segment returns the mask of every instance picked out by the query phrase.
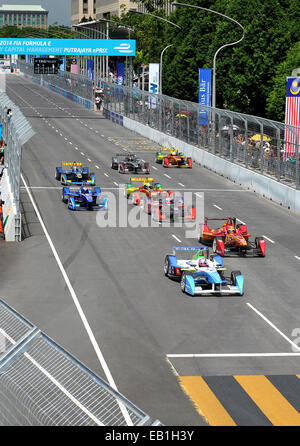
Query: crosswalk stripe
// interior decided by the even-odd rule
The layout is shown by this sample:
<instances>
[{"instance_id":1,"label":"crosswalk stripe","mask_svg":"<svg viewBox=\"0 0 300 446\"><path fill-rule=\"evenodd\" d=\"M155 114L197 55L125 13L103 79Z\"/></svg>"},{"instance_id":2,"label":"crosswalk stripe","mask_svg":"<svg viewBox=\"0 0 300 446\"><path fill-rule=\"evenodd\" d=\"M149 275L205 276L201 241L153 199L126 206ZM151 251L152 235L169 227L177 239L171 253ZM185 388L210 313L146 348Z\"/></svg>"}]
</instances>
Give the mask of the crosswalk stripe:
<instances>
[{"instance_id":1,"label":"crosswalk stripe","mask_svg":"<svg viewBox=\"0 0 300 446\"><path fill-rule=\"evenodd\" d=\"M197 410L207 421L212 426L236 426L236 424L201 376L180 376L179 378L181 386L187 395L191 398L195 405Z\"/></svg>"},{"instance_id":2,"label":"crosswalk stripe","mask_svg":"<svg viewBox=\"0 0 300 446\"><path fill-rule=\"evenodd\" d=\"M234 377L241 386L270 421L275 426L300 426L300 414L283 396L269 380L263 375L235 375Z\"/></svg>"}]
</instances>

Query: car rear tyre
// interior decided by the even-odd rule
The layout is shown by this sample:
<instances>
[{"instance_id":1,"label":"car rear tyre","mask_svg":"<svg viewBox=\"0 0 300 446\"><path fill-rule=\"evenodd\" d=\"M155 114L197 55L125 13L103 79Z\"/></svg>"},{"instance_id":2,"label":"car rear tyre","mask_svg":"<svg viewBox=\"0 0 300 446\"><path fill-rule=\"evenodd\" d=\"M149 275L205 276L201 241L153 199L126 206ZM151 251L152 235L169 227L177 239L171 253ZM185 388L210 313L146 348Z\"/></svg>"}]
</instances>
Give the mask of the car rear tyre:
<instances>
[{"instance_id":1,"label":"car rear tyre","mask_svg":"<svg viewBox=\"0 0 300 446\"><path fill-rule=\"evenodd\" d=\"M164 272L165 276L169 277L169 256L166 256L164 266Z\"/></svg>"},{"instance_id":2,"label":"car rear tyre","mask_svg":"<svg viewBox=\"0 0 300 446\"><path fill-rule=\"evenodd\" d=\"M185 293L186 285L186 273L184 272L183 271L180 283L180 286L183 293Z\"/></svg>"}]
</instances>

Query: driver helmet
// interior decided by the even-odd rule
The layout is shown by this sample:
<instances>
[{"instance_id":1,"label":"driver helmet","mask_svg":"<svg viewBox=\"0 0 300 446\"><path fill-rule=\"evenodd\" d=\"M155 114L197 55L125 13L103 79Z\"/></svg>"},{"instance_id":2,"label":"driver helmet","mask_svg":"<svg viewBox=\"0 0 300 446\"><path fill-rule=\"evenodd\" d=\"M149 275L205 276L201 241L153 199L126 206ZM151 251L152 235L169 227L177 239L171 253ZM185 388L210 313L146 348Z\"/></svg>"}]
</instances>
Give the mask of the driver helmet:
<instances>
[{"instance_id":1,"label":"driver helmet","mask_svg":"<svg viewBox=\"0 0 300 446\"><path fill-rule=\"evenodd\" d=\"M233 234L234 232L234 227L231 225L230 224L227 228L227 233L229 234Z\"/></svg>"},{"instance_id":2,"label":"driver helmet","mask_svg":"<svg viewBox=\"0 0 300 446\"><path fill-rule=\"evenodd\" d=\"M204 257L200 257L202 258L199 258L198 265L199 267L203 267L207 266L207 263L205 258Z\"/></svg>"},{"instance_id":3,"label":"driver helmet","mask_svg":"<svg viewBox=\"0 0 300 446\"><path fill-rule=\"evenodd\" d=\"M77 168L76 163L74 160L72 167L72 171L75 172L77 171Z\"/></svg>"},{"instance_id":4,"label":"driver helmet","mask_svg":"<svg viewBox=\"0 0 300 446\"><path fill-rule=\"evenodd\" d=\"M88 191L88 185L85 183L83 183L81 187L81 192L83 193L87 193Z\"/></svg>"},{"instance_id":5,"label":"driver helmet","mask_svg":"<svg viewBox=\"0 0 300 446\"><path fill-rule=\"evenodd\" d=\"M159 191L157 190L162 190L162 187L160 183L156 183L154 187L154 190Z\"/></svg>"},{"instance_id":6,"label":"driver helmet","mask_svg":"<svg viewBox=\"0 0 300 446\"><path fill-rule=\"evenodd\" d=\"M150 189L151 188L151 184L149 183L145 183L144 185L144 189Z\"/></svg>"}]
</instances>

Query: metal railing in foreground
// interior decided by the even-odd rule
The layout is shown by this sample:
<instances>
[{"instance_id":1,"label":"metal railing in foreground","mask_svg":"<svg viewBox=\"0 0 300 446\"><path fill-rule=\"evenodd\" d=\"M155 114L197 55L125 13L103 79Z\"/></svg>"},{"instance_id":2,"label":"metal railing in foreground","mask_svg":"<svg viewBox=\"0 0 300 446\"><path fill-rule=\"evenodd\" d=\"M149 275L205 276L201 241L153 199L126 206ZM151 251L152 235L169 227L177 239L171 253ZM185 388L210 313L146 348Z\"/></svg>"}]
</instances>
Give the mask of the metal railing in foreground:
<instances>
[{"instance_id":1,"label":"metal railing in foreground","mask_svg":"<svg viewBox=\"0 0 300 446\"><path fill-rule=\"evenodd\" d=\"M2 138L7 145L4 152L4 163L7 168L11 188L14 199L17 212L19 212L19 201L20 181L22 146L34 135L34 131L29 123L18 107L14 104L4 92L0 92L0 121L2 125Z\"/></svg>"},{"instance_id":2,"label":"metal railing in foreground","mask_svg":"<svg viewBox=\"0 0 300 446\"><path fill-rule=\"evenodd\" d=\"M294 188L300 188L299 165L300 128L254 116L235 112L224 109L215 109L195 103L157 94L153 94L134 88L125 87L100 80L104 90L104 111L114 112L132 119L159 131L224 158L231 162L255 171L260 174L271 177L279 182L284 182ZM285 149L289 155L285 157Z\"/></svg>"},{"instance_id":3,"label":"metal railing in foreground","mask_svg":"<svg viewBox=\"0 0 300 446\"><path fill-rule=\"evenodd\" d=\"M112 388L104 381L38 329L0 299L0 425L4 426L13 425L31 425L85 426L89 425L98 426L122 426L131 425L135 426L156 425L162 424L157 420L152 423L149 417L121 394Z\"/></svg>"}]
</instances>

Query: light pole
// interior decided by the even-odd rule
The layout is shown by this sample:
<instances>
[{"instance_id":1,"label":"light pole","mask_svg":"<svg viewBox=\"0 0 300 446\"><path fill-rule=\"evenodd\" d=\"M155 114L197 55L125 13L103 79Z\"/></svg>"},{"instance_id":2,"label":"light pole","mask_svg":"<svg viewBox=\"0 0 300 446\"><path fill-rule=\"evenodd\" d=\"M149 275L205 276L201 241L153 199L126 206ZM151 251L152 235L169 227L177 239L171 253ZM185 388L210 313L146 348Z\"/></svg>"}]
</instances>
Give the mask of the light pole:
<instances>
[{"instance_id":1,"label":"light pole","mask_svg":"<svg viewBox=\"0 0 300 446\"><path fill-rule=\"evenodd\" d=\"M134 9L129 9L128 12L131 13L139 14L144 15L148 15L166 22L169 24L174 26L181 30L182 28L178 25L162 17L154 15L149 13L138 11ZM163 54L167 48L168 48L174 45L172 44L170 44L164 48L161 53L160 58L160 64L159 83L159 93L161 96L162 92L162 75L163 67L162 63L163 59Z\"/></svg>"},{"instance_id":2,"label":"light pole","mask_svg":"<svg viewBox=\"0 0 300 446\"><path fill-rule=\"evenodd\" d=\"M208 12L216 14L225 18L233 22L239 26L242 29L243 33L242 37L238 40L230 43L228 43L220 47L216 52L214 56L213 63L213 75L212 96L212 106L215 110L216 104L216 58L218 54L223 48L237 44L243 40L245 35L245 31L243 26L237 21L234 19L216 11L202 7L193 5L175 2L172 2L172 6L185 7L195 8L197 9L204 10Z\"/></svg>"}]
</instances>

